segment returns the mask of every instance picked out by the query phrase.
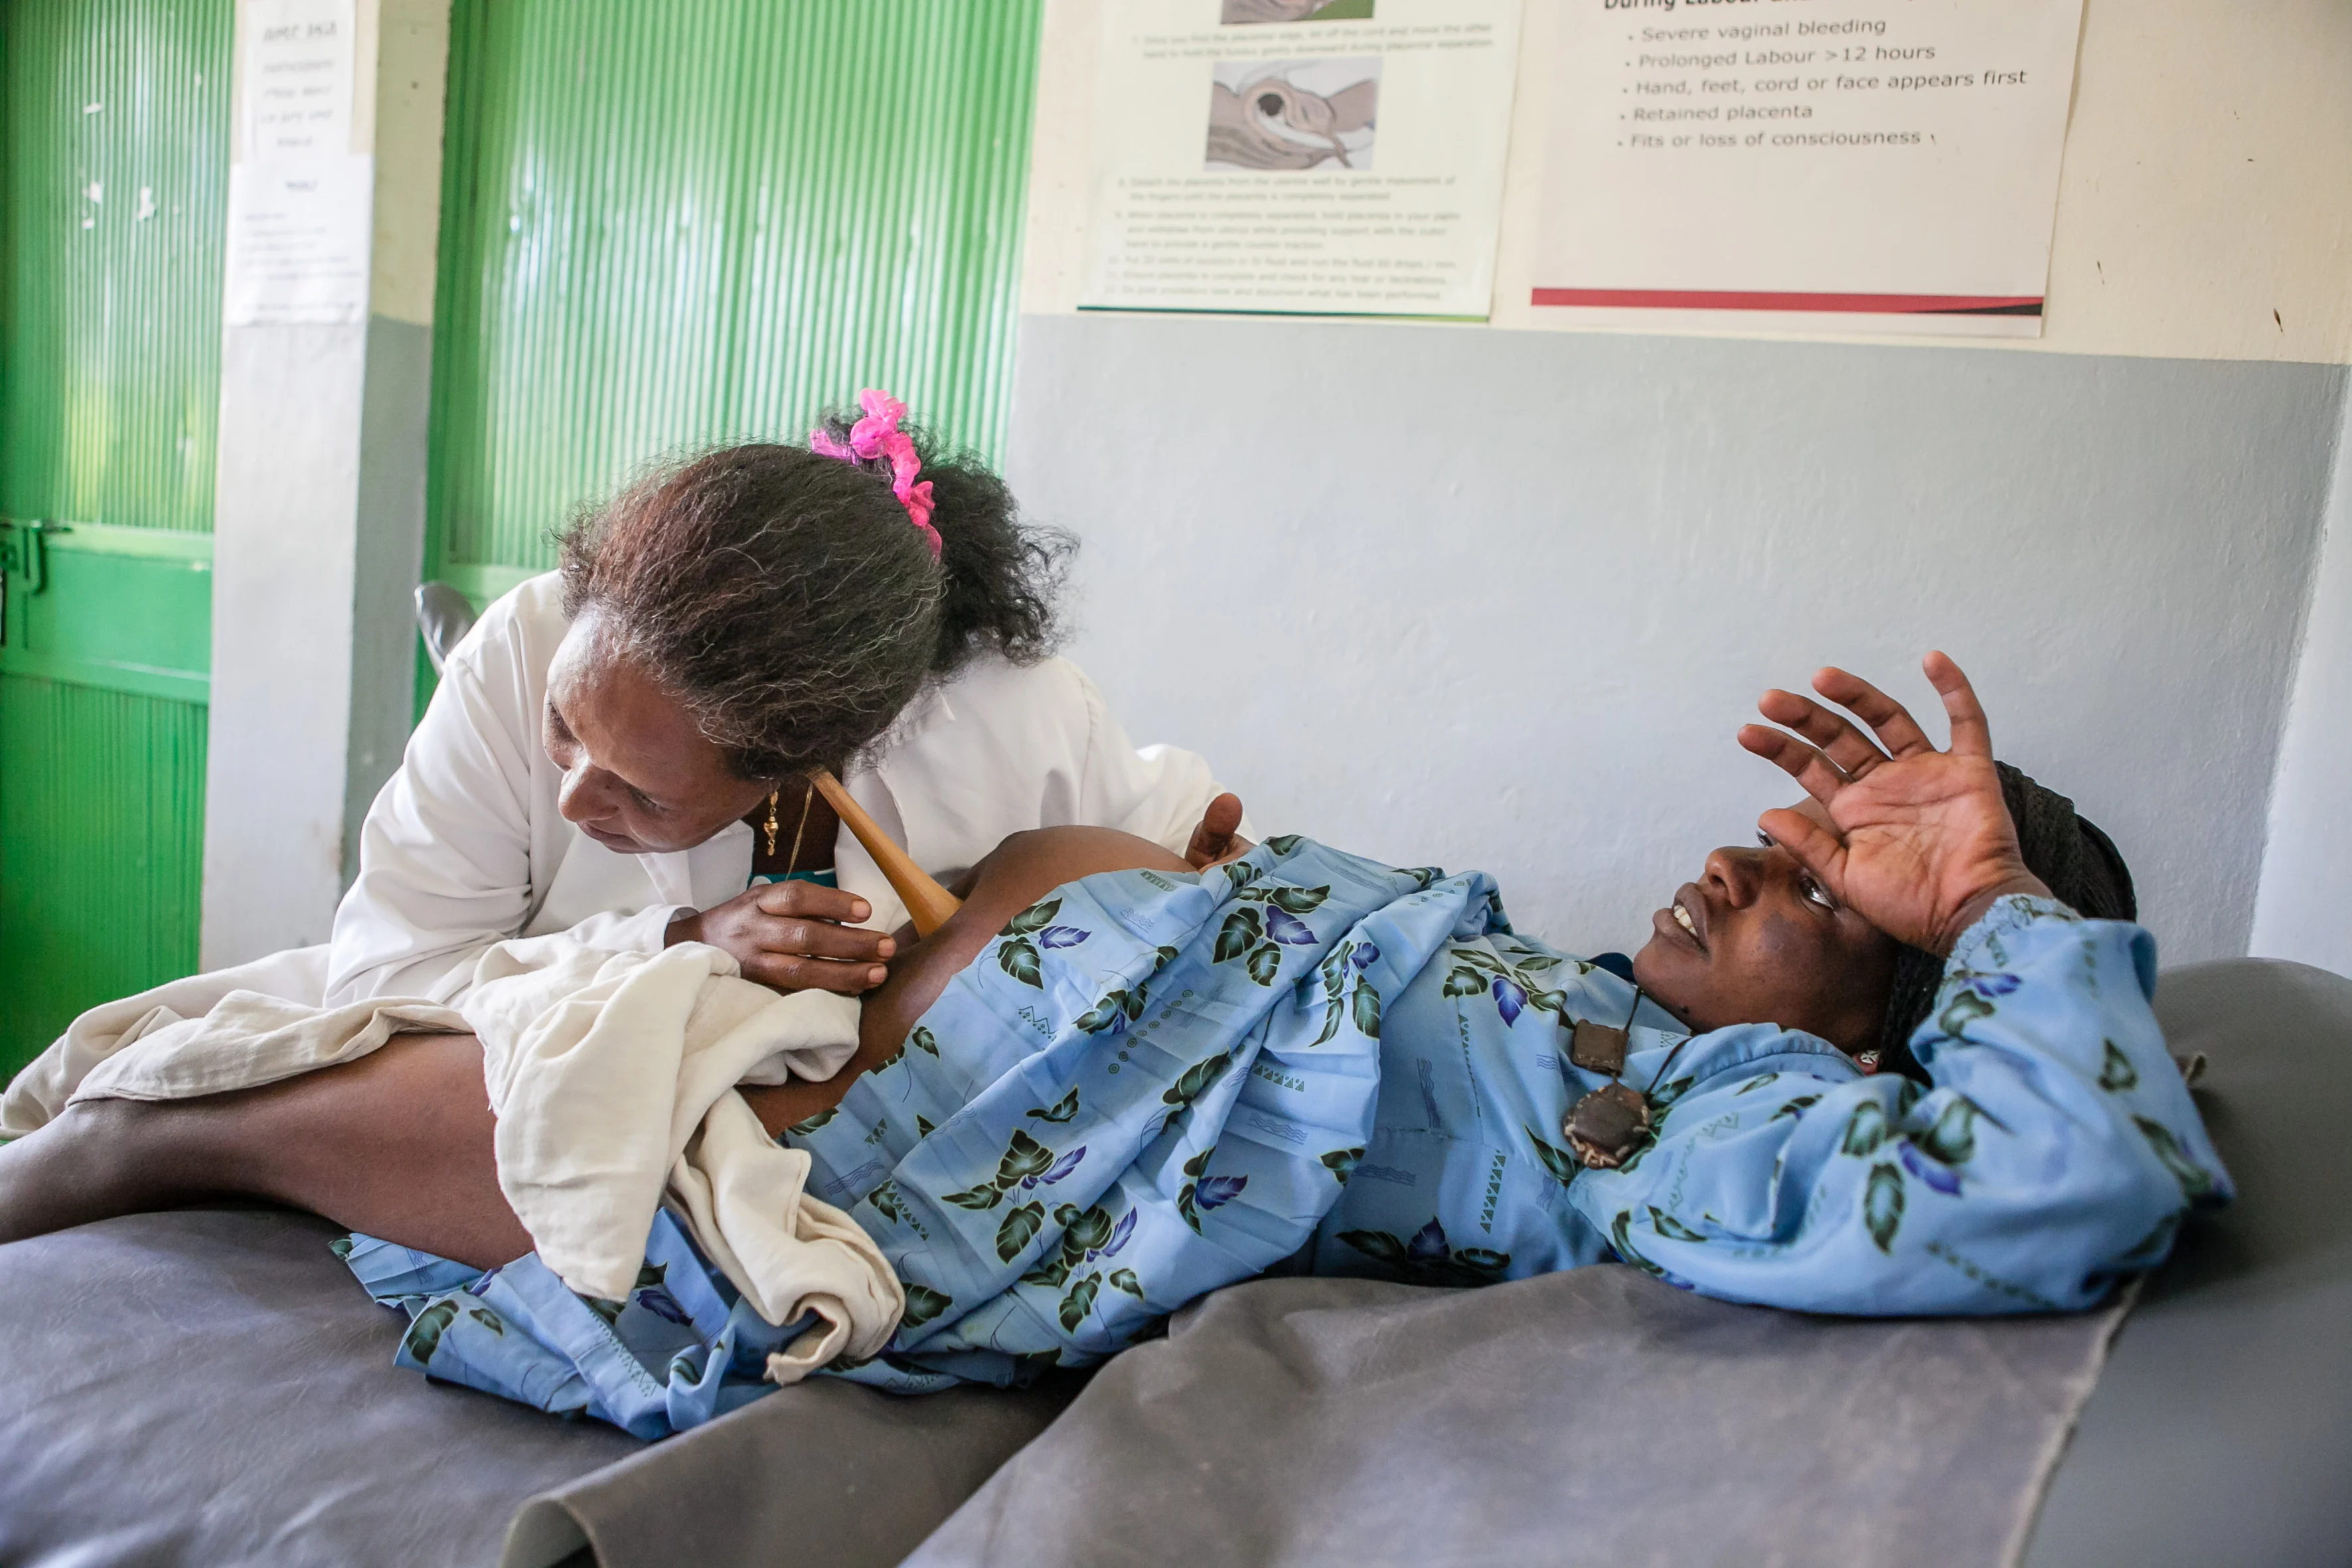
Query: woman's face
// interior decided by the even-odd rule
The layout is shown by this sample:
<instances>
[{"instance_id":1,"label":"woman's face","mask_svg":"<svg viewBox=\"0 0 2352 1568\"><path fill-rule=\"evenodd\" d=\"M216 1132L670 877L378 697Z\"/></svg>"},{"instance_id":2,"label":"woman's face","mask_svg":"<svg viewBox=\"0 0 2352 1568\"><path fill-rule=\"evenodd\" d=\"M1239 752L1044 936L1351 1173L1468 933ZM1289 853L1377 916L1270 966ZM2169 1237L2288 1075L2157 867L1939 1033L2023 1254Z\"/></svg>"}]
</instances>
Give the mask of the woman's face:
<instances>
[{"instance_id":1,"label":"woman's face","mask_svg":"<svg viewBox=\"0 0 2352 1568\"><path fill-rule=\"evenodd\" d=\"M681 706L629 659L605 650L593 611L573 621L551 666L542 740L547 754L564 773L558 800L562 816L606 848L627 854L671 852L698 846L750 811L773 786L736 776L721 749L702 735Z\"/></svg>"},{"instance_id":2,"label":"woman's face","mask_svg":"<svg viewBox=\"0 0 2352 1568\"><path fill-rule=\"evenodd\" d=\"M1889 995L1898 944L1848 910L1840 909L1787 850L1765 845L1719 847L1708 855L1701 879L1678 889L1674 902L1654 915L1654 933L1634 959L1634 974L1643 990L1696 1032L1743 1023L1769 1023L1813 1034L1851 1053L1877 1044ZM1796 807L1827 822L1819 805L1809 799Z\"/></svg>"}]
</instances>

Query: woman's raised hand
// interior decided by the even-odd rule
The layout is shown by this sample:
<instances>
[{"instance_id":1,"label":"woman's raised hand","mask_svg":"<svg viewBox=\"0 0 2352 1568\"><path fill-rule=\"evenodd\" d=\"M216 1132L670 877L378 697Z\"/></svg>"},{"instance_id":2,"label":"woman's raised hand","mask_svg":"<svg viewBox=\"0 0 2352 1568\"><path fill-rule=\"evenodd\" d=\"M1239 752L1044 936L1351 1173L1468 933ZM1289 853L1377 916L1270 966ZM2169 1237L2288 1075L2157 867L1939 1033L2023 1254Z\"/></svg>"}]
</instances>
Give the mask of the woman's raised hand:
<instances>
[{"instance_id":1,"label":"woman's raised hand","mask_svg":"<svg viewBox=\"0 0 2352 1568\"><path fill-rule=\"evenodd\" d=\"M817 988L856 996L880 984L888 974L882 963L896 952L896 943L886 934L850 924L871 916L869 902L845 891L802 880L761 885L707 910L672 921L667 929L666 946L692 940L722 948L738 961L745 977L783 993Z\"/></svg>"},{"instance_id":2,"label":"woman's raised hand","mask_svg":"<svg viewBox=\"0 0 2352 1568\"><path fill-rule=\"evenodd\" d=\"M1831 897L1898 941L1943 955L2000 896L2021 892L2047 896L2048 889L2026 868L2002 795L1984 713L1966 677L1948 657L1934 651L1922 666L1945 705L1951 727L1951 749L1938 752L1904 707L1864 680L1834 667L1816 673L1813 689L1866 721L1885 750L1838 713L1791 691L1769 690L1759 703L1764 717L1797 734L1754 723L1740 729L1739 744L1789 772L1821 805L1818 812L1782 807L1764 814L1759 826L1810 870Z\"/></svg>"}]
</instances>

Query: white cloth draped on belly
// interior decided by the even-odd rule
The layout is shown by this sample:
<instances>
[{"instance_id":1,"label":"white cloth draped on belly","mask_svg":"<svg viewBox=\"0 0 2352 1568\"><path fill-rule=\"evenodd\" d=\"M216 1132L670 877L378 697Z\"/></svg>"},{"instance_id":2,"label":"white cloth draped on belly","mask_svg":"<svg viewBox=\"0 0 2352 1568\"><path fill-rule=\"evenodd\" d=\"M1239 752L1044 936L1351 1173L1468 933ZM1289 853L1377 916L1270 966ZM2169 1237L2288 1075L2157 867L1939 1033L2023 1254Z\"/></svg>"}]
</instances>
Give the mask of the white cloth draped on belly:
<instances>
[{"instance_id":1,"label":"white cloth draped on belly","mask_svg":"<svg viewBox=\"0 0 2352 1568\"><path fill-rule=\"evenodd\" d=\"M574 1291L614 1300L629 1295L656 1210L667 1200L707 1255L768 1321L782 1325L807 1312L821 1322L770 1361L770 1376L788 1383L842 1354L868 1358L887 1343L904 1307L900 1284L865 1232L840 1211L804 1193L810 1156L771 1142L736 1085L831 1078L856 1048L858 1004L824 992L781 995L741 977L736 961L717 948L688 942L652 953L601 952L561 934L500 942L483 954L462 1007L389 996L325 1009L326 948L299 949L233 969L184 979L89 1011L16 1079L0 1103L0 1134L32 1132L74 1101L111 1098L162 1101L250 1088L360 1058L399 1032L475 1032L482 1041L500 1186L546 1265Z\"/></svg>"}]
</instances>

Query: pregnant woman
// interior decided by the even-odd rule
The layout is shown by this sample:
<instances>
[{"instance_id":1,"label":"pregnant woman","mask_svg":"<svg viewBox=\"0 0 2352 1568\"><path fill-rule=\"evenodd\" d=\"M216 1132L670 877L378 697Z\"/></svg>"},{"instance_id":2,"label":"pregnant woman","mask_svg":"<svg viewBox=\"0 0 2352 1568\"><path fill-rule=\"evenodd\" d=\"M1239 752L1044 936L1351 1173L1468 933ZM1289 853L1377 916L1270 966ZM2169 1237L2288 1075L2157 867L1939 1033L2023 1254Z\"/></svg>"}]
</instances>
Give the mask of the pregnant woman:
<instances>
[{"instance_id":1,"label":"pregnant woman","mask_svg":"<svg viewBox=\"0 0 2352 1568\"><path fill-rule=\"evenodd\" d=\"M1719 848L1660 911L1626 978L1510 932L1487 878L1393 870L1301 840L1276 840L1198 877L1164 854L1099 834L1028 835L982 868L973 899L868 1005L869 1050L904 1037L907 1046L784 1136L815 1156L816 1177L877 1239L908 1287L908 1310L893 1351L852 1375L904 1388L1018 1376L1025 1363L1085 1363L1154 1331L1165 1313L1215 1285L1278 1268L1472 1286L1615 1258L1704 1294L1809 1310L1871 1314L2020 1312L2087 1307L2124 1275L2161 1262L2186 1212L2226 1200L2231 1188L2149 1009L2156 958L2114 847L2062 799L1993 762L1986 721L1961 671L1938 654L1927 666L1952 721L1951 749L1938 752L1902 707L1854 676L1824 670L1816 689L1866 720L1883 745L1817 701L1778 691L1741 742L1791 773L1811 798L1762 817L1759 847ZM788 1089L804 1110L836 1091L831 1084ZM1077 870L1142 867L1070 883Z\"/></svg>"},{"instance_id":2,"label":"pregnant woman","mask_svg":"<svg viewBox=\"0 0 2352 1568\"><path fill-rule=\"evenodd\" d=\"M1363 1273L1436 1285L1479 1285L1616 1258L1687 1289L1785 1308L1851 1313L1973 1313L2076 1309L2166 1257L2183 1215L2231 1190L2148 1007L2155 958L2113 847L2059 798L1993 763L1984 715L1957 667L1931 656L1954 740L1938 752L1900 706L1853 676L1825 670L1816 689L1864 718L1882 743L1811 700L1774 691L1740 742L1797 777L1811 800L1763 816L1764 845L1717 850L1659 914L1627 977L1510 933L1491 879L1390 868L1297 839L1274 839L1201 870L1165 848L1115 832L1066 828L1018 835L979 866L962 910L900 957L862 1009L857 1058L833 1081L745 1091L788 1144L812 1156L809 1189L856 1218L904 1286L905 1312L887 1350L834 1372L908 1391L1023 1377L1115 1353L1204 1291L1268 1270ZM268 1150L204 1125L196 1109L97 1106L41 1173L53 1192L72 1163L158 1155L360 1224L347 1258L370 1289L414 1317L405 1365L655 1436L757 1395L763 1357L798 1327L760 1324L667 1215L656 1222L638 1288L622 1300L583 1300L546 1276L488 1172L488 1125L442 1128L438 1159L476 1173L417 1198L415 1163L322 1193L251 1180ZM352 1136L386 1105L386 1084L479 1074L479 1047L444 1036L311 1079L344 1086L311 1100Z\"/></svg>"}]
</instances>

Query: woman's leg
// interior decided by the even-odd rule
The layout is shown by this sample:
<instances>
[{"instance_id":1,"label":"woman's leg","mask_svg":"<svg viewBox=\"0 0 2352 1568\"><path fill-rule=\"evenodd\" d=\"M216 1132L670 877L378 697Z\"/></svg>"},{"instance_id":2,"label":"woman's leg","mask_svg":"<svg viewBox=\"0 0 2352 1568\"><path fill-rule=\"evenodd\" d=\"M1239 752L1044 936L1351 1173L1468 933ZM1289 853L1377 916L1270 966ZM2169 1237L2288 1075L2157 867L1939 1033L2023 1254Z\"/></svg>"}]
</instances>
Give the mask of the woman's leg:
<instances>
[{"instance_id":1,"label":"woman's leg","mask_svg":"<svg viewBox=\"0 0 2352 1568\"><path fill-rule=\"evenodd\" d=\"M0 1149L0 1243L117 1215L230 1195L258 1196L319 1213L359 1231L487 1268L531 1251L531 1242L499 1192L479 1043L471 1036L405 1035L359 1061L251 1089L173 1102L93 1101L69 1108L54 1124ZM1055 887L1098 871L1136 868L1189 872L1181 858L1144 839L1106 829L1060 826L1012 836L975 868L966 903L945 926L891 962L891 978L865 999L859 1051L832 1080L744 1090L772 1133L836 1104L856 1077L888 1058L953 975L976 958L1011 917Z\"/></svg>"},{"instance_id":2,"label":"woman's leg","mask_svg":"<svg viewBox=\"0 0 2352 1568\"><path fill-rule=\"evenodd\" d=\"M70 1106L53 1124L0 1149L0 1243L106 1217L230 1195L265 1198L311 1210L352 1228L488 1268L530 1251L532 1244L499 1190L479 1042L470 1035L402 1035L358 1061L259 1088L177 1101L99 1100Z\"/></svg>"}]
</instances>

